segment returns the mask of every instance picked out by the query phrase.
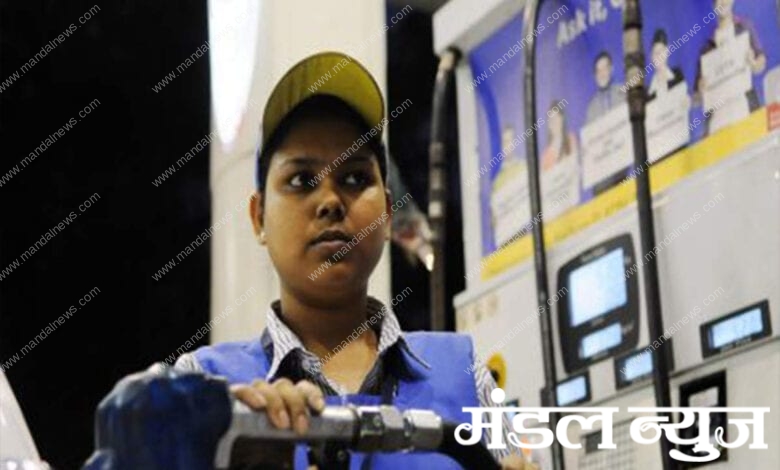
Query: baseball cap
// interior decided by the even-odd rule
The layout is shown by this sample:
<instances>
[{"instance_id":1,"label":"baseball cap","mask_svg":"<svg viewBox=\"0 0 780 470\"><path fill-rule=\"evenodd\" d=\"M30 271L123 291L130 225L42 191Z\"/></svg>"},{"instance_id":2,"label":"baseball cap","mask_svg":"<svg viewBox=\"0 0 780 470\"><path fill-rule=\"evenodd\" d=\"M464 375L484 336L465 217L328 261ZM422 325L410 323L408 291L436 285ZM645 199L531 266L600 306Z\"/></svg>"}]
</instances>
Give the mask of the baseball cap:
<instances>
[{"instance_id":1,"label":"baseball cap","mask_svg":"<svg viewBox=\"0 0 780 470\"><path fill-rule=\"evenodd\" d=\"M300 105L311 98L323 95L334 97L340 100L359 116L369 129L376 128L380 134L385 123L384 114L384 101L379 87L375 80L365 67L352 57L340 52L327 51L315 54L302 60L290 68L275 86L266 103L262 118L260 143L257 154L257 184L259 188L266 177L262 172L261 158L269 158L265 154L266 147L285 119L289 115ZM386 162L380 161L380 166L386 169ZM378 158L384 159L384 154Z\"/></svg>"}]
</instances>

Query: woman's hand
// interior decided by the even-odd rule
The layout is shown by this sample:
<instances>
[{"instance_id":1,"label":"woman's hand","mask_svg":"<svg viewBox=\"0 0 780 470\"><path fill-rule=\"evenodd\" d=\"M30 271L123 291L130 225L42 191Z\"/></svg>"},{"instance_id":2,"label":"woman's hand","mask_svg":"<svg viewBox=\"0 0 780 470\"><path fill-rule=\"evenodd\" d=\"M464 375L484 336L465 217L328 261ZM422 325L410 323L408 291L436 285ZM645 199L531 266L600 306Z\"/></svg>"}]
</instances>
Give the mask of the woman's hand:
<instances>
[{"instance_id":1,"label":"woman's hand","mask_svg":"<svg viewBox=\"0 0 780 470\"><path fill-rule=\"evenodd\" d=\"M324 409L325 404L324 397L319 387L310 382L304 380L294 384L288 379L282 378L272 383L257 380L250 384L235 385L231 387L232 394L238 399L254 410L268 413L269 421L278 429L293 429L299 434L305 434L309 425L310 412L319 413ZM534 470L539 468L514 454L502 460L501 464L503 470Z\"/></svg>"},{"instance_id":2,"label":"woman's hand","mask_svg":"<svg viewBox=\"0 0 780 470\"><path fill-rule=\"evenodd\" d=\"M235 385L231 387L232 394L237 398L255 411L265 411L268 415L269 420L277 429L292 429L297 433L301 435L305 434L309 426L309 419L311 412L319 413L324 409L325 403L323 395L319 387L310 382L303 380L295 384L285 378L281 378L271 383L257 380L250 384Z\"/></svg>"},{"instance_id":3,"label":"woman's hand","mask_svg":"<svg viewBox=\"0 0 780 470\"><path fill-rule=\"evenodd\" d=\"M239 400L255 411L267 413L269 422L278 429L292 429L300 435L305 434L309 426L310 413L320 413L325 405L323 394L317 386L305 380L294 384L288 379L282 378L271 383L257 380L250 384L231 385L231 393ZM253 441L242 445L237 442L231 453L231 465L242 468L291 468L294 458L295 443L281 443L277 441L260 442Z\"/></svg>"}]
</instances>

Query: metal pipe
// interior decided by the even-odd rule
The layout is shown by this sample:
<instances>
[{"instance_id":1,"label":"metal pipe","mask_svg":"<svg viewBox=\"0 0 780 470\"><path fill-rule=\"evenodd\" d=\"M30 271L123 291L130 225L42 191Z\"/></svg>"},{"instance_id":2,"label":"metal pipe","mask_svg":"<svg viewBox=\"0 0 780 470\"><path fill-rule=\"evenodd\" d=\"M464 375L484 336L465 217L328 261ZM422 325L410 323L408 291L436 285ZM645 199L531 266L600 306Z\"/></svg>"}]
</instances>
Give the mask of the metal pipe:
<instances>
[{"instance_id":1,"label":"metal pipe","mask_svg":"<svg viewBox=\"0 0 780 470\"><path fill-rule=\"evenodd\" d=\"M625 59L626 80L629 85L628 100L633 141L634 157L636 168L644 168L648 165L645 120L645 94L643 70L645 66L645 59L642 46L642 20L639 0L626 0L623 13L623 38ZM664 333L656 257L651 257L642 267L644 279L643 284L646 302L649 332L651 338L661 338ZM656 245L649 178L649 171L640 171L636 177L636 193L642 253L651 253ZM669 342L663 340L652 356L655 399L657 407L671 407L668 366L670 357ZM676 462L668 454L674 448L664 435L661 440L662 460L664 470L672 470L677 468Z\"/></svg>"},{"instance_id":2,"label":"metal pipe","mask_svg":"<svg viewBox=\"0 0 780 470\"><path fill-rule=\"evenodd\" d=\"M543 393L546 402L542 406L555 406L557 402L555 391L557 376L550 316L549 293L543 218L539 218L538 223L532 224L535 274L540 325L545 383ZM535 61L536 35L530 34L525 38L529 41L525 51L524 97L525 103L525 123L533 131L526 143L526 147L531 209L531 214L536 215L542 213L538 158L538 139L536 127L531 125L537 121L536 104ZM540 18L540 6L544 0L529 0L527 6L525 31L533 31ZM553 465L555 470L565 470L562 445L556 439L552 447ZM554 413L550 417L550 428L555 431L559 419L558 415Z\"/></svg>"},{"instance_id":3,"label":"metal pipe","mask_svg":"<svg viewBox=\"0 0 780 470\"><path fill-rule=\"evenodd\" d=\"M446 216L448 193L447 185L446 148L448 99L455 66L461 55L456 49L449 49L443 53L439 64L434 87L431 130L431 141L429 149L429 191L428 214L431 231L431 243L433 251L433 268L430 274L430 288L431 302L430 307L431 331L443 331L446 327L446 266L444 252L446 237Z\"/></svg>"}]
</instances>

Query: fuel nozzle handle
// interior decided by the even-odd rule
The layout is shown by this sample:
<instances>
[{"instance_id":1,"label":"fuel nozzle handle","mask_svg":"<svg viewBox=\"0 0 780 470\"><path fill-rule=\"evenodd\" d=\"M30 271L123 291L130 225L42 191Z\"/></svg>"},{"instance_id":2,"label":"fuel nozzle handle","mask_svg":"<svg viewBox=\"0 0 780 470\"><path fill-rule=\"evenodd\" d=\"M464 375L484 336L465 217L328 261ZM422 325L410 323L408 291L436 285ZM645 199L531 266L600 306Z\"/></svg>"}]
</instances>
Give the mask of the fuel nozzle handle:
<instances>
[{"instance_id":1,"label":"fuel nozzle handle","mask_svg":"<svg viewBox=\"0 0 780 470\"><path fill-rule=\"evenodd\" d=\"M84 470L206 470L230 468L233 451L237 450L235 457L244 457L240 452L249 448L251 459L259 449L259 457L266 457L254 441L273 441L290 444L301 443L343 442L345 447L361 452L430 451L446 454L468 468L493 469L500 468L483 445L461 446L454 437L455 424L446 422L432 411L414 409L403 411L391 406L327 406L320 415L312 416L307 434L301 436L290 430L276 429L263 412L256 412L232 398L226 381L199 373L183 372L167 368L160 371L148 371L126 377L119 382L98 407L95 422L95 451L84 466Z\"/></svg>"},{"instance_id":2,"label":"fuel nozzle handle","mask_svg":"<svg viewBox=\"0 0 780 470\"><path fill-rule=\"evenodd\" d=\"M229 468L233 447L236 441L241 438L294 443L342 442L349 448L362 452L388 452L422 450L437 450L443 441L444 426L441 418L436 413L426 410L407 410L403 412L392 406L328 406L320 414L311 416L308 430L305 435L299 435L291 429L278 429L270 421L266 413L255 412L239 401L234 401L231 425L218 444L215 459L215 468L220 469Z\"/></svg>"}]
</instances>

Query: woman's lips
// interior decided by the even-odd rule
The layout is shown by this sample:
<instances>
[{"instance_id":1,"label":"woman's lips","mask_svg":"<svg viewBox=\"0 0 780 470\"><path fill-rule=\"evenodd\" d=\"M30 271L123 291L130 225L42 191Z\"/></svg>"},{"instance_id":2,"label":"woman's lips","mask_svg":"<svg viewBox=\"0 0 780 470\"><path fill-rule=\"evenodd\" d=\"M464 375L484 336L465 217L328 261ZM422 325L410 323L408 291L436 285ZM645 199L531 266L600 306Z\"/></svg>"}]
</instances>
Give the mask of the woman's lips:
<instances>
[{"instance_id":1,"label":"woman's lips","mask_svg":"<svg viewBox=\"0 0 780 470\"><path fill-rule=\"evenodd\" d=\"M312 245L312 249L316 252L321 254L327 257L331 257L343 249L348 246L347 242L342 240L323 240Z\"/></svg>"}]
</instances>

